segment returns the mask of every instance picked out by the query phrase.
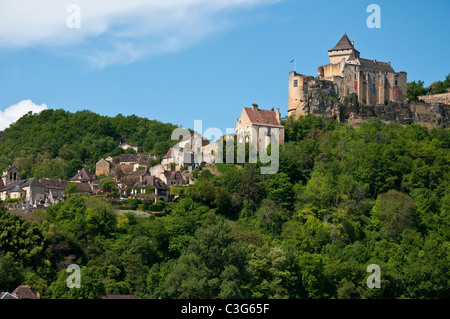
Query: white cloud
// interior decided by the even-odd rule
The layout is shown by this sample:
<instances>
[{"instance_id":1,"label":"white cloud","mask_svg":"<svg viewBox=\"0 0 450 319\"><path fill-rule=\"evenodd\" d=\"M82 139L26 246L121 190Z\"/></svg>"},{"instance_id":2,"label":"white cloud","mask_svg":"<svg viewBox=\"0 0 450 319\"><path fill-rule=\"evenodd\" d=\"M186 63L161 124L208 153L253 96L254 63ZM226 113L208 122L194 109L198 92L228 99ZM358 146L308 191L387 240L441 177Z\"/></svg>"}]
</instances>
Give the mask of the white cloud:
<instances>
[{"instance_id":1,"label":"white cloud","mask_svg":"<svg viewBox=\"0 0 450 319\"><path fill-rule=\"evenodd\" d=\"M24 115L31 111L34 113L38 113L48 108L46 104L36 105L32 101L28 99L29 100L24 100L14 105L9 106L3 111L0 110L0 132L16 121Z\"/></svg>"},{"instance_id":2,"label":"white cloud","mask_svg":"<svg viewBox=\"0 0 450 319\"><path fill-rule=\"evenodd\" d=\"M211 35L234 26L234 21L230 13L280 1L281 0L0 0L0 46L18 48L41 46L60 49L63 53L85 58L100 67L113 63L128 63L140 58L180 50ZM71 29L67 27L67 20L71 13L66 12L70 4L77 4L81 10L81 29Z\"/></svg>"}]
</instances>

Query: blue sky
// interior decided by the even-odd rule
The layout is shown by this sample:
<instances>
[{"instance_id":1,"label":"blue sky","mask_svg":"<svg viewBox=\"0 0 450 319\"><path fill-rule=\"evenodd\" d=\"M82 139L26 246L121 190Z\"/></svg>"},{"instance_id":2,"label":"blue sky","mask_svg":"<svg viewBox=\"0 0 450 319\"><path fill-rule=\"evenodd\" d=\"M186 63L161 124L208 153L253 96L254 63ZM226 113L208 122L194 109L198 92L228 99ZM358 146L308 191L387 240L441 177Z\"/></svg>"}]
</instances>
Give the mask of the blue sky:
<instances>
[{"instance_id":1,"label":"blue sky","mask_svg":"<svg viewBox=\"0 0 450 319\"><path fill-rule=\"evenodd\" d=\"M317 67L328 63L327 51L334 46L345 31L363 58L391 61L395 71L408 71L408 81L423 80L427 85L436 80L443 80L450 71L449 51L450 4L448 0L424 1L382 1L346 0L342 1L258 0L154 0L151 7L142 0L110 1L105 11L105 0L90 1L82 0L59 0L60 10L49 10L55 0L0 0L0 117L14 111L13 107L23 100L22 107L37 105L54 109L61 108L71 111L87 109L103 115L132 114L192 128L196 119L203 120L203 128L216 127L222 130L233 127L243 107L256 103L263 109L280 108L283 116L287 114L287 90L288 72L294 67L289 62L296 57L296 72L316 76ZM65 22L69 14L65 9L69 3L80 4L81 29L68 29ZM367 28L367 6L373 2L381 7L381 29ZM129 2L136 7L128 7Z\"/></svg>"}]
</instances>

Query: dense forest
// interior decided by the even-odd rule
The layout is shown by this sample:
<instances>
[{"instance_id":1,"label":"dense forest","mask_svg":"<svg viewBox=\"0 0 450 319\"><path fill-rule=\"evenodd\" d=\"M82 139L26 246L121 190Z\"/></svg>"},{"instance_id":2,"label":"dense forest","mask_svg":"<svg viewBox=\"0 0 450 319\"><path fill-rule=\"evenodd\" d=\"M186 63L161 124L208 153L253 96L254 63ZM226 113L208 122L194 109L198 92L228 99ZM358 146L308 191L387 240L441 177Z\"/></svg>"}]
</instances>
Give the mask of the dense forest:
<instances>
[{"instance_id":1,"label":"dense forest","mask_svg":"<svg viewBox=\"0 0 450 319\"><path fill-rule=\"evenodd\" d=\"M280 170L274 175L259 174L259 163L242 165L222 164L196 171L197 181L193 186L173 188L178 197L174 202L153 204L145 201L129 200L128 207L131 211L121 212L113 202L93 197L71 197L53 207L21 216L0 209L0 289L12 291L19 284L28 284L44 298L95 298L107 294L134 294L143 298L449 298L450 218L450 133L448 129L429 130L417 125L387 124L377 120L363 123L358 127L309 115L298 120L285 120L286 143L280 147ZM84 154L80 149L95 151L89 144L89 136L101 135L106 144L115 142L113 135L134 132L130 138L149 149L157 149L150 135L126 129L126 123L142 119L118 117L106 122L97 132L88 130L89 123L65 126L73 116L62 111L48 111L43 116L64 118L35 128L48 132L47 138L55 140L54 148L40 149L43 141L27 139L12 127L2 138L4 156L16 160L29 154L59 154L70 136L79 138L79 142L69 149L77 154ZM67 266L74 263L81 266L81 289L67 289ZM381 289L371 289L366 286L369 264L378 264L381 270ZM27 116L17 123L34 125L39 117ZM87 154L78 160L90 164ZM149 210L155 212L147 216L138 210ZM94 116L83 112L76 116ZM25 145L15 144L14 137ZM14 152L16 146L24 153Z\"/></svg>"},{"instance_id":2,"label":"dense forest","mask_svg":"<svg viewBox=\"0 0 450 319\"><path fill-rule=\"evenodd\" d=\"M130 149L125 151L119 147L120 142L135 143L142 147L143 152L162 157L175 142L171 140L171 133L177 126L134 116L124 116L120 114L115 117L102 116L86 110L73 113L59 109L55 110L49 109L36 114L29 113L21 118L4 131L0 132L0 169L2 170L9 165L14 164L20 171L23 178L33 177L38 178L47 177L68 179L75 175L78 170L83 167L95 169L95 164L99 159L109 156L115 157L125 152L135 152Z\"/></svg>"}]
</instances>

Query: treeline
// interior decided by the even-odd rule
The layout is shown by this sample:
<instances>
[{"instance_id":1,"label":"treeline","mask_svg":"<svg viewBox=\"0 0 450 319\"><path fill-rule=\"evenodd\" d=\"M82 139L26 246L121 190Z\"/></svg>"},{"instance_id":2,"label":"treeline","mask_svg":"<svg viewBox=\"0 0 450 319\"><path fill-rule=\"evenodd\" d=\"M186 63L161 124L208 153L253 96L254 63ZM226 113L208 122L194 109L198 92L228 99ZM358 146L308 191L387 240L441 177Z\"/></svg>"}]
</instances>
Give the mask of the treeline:
<instances>
[{"instance_id":1,"label":"treeline","mask_svg":"<svg viewBox=\"0 0 450 319\"><path fill-rule=\"evenodd\" d=\"M130 149L125 151L119 147L120 141L125 142L135 143L142 147L143 152L162 157L174 143L171 139L171 133L177 126L135 116L124 116L120 114L114 117L102 116L86 110L73 113L61 109L53 110L49 109L36 114L29 113L21 118L4 131L0 132L0 169L2 170L9 165L14 164L20 171L23 178L33 177L37 178L48 177L68 179L75 175L78 169L83 167L95 169L95 163L101 158L109 156L118 156L125 152L135 152Z\"/></svg>"},{"instance_id":2,"label":"treeline","mask_svg":"<svg viewBox=\"0 0 450 319\"><path fill-rule=\"evenodd\" d=\"M73 197L45 211L36 211L25 219L6 212L0 213L0 290L13 289L20 283L28 284L44 298L94 298L106 294L134 294L144 298L449 298L448 282L450 243L450 131L445 129L428 130L417 125L384 124L380 121L365 122L359 128L309 115L298 120L288 119L285 123L287 143L280 148L280 171L271 175L260 175L259 164L219 164L212 169L198 170L198 179L193 186L177 189L178 200L159 205L159 212L145 218L128 213L117 213L106 201ZM81 265L82 289L68 289L66 267L73 263ZM371 289L366 286L367 268L371 264L378 264L381 270L381 289Z\"/></svg>"},{"instance_id":3,"label":"treeline","mask_svg":"<svg viewBox=\"0 0 450 319\"><path fill-rule=\"evenodd\" d=\"M418 101L418 96L422 96L427 94L429 92L432 94L436 94L445 93L449 92L450 88L450 74L448 74L444 81L436 81L432 83L429 87L424 87L424 81L418 80L420 81L413 81L407 83L407 96L409 100Z\"/></svg>"}]
</instances>

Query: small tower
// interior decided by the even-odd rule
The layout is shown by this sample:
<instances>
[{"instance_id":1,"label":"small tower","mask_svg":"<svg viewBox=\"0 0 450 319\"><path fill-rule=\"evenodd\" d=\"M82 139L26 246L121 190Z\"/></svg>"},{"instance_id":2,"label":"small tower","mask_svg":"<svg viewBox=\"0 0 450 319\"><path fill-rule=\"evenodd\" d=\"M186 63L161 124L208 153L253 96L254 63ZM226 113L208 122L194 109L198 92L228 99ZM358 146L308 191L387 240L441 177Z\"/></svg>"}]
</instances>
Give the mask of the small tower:
<instances>
[{"instance_id":1,"label":"small tower","mask_svg":"<svg viewBox=\"0 0 450 319\"><path fill-rule=\"evenodd\" d=\"M354 42L349 40L349 39L345 32L344 34L338 42L333 48L328 51L328 55L330 59L330 64L335 64L341 62L342 59L345 59L345 62L352 59L359 58L360 53L354 47Z\"/></svg>"},{"instance_id":2,"label":"small tower","mask_svg":"<svg viewBox=\"0 0 450 319\"><path fill-rule=\"evenodd\" d=\"M5 186L13 182L19 181L20 179L20 173L18 169L13 165L11 165L6 168L3 171L2 179L3 183Z\"/></svg>"}]
</instances>

